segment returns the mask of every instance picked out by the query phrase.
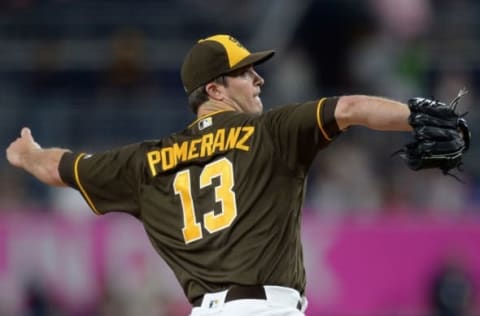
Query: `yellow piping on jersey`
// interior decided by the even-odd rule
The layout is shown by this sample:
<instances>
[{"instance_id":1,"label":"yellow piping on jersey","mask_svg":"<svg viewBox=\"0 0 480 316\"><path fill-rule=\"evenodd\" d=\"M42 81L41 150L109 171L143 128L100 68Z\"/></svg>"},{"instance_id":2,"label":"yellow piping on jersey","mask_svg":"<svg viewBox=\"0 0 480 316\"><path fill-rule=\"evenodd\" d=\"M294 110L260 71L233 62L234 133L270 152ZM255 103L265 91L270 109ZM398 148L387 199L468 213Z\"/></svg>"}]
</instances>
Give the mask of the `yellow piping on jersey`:
<instances>
[{"instance_id":1,"label":"yellow piping on jersey","mask_svg":"<svg viewBox=\"0 0 480 316\"><path fill-rule=\"evenodd\" d=\"M324 129L321 118L321 109L327 99L328 98L323 98L318 102L317 107L317 123L324 137L329 141L331 140L331 139Z\"/></svg>"},{"instance_id":2,"label":"yellow piping on jersey","mask_svg":"<svg viewBox=\"0 0 480 316\"><path fill-rule=\"evenodd\" d=\"M97 209L86 192L82 185L79 178L78 165L79 162L82 157L85 156L85 153L81 153L76 159L74 165L74 170L75 180L82 194L90 207L94 212L97 215L101 215L101 214Z\"/></svg>"}]
</instances>

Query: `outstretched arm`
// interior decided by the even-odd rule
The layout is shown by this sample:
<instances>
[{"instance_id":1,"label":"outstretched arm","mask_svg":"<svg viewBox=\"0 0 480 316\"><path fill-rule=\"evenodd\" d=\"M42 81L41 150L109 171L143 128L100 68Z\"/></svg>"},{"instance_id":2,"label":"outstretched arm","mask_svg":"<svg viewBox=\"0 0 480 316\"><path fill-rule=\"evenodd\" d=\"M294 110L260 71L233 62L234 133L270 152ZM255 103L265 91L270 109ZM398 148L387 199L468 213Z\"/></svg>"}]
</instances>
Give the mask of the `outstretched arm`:
<instances>
[{"instance_id":1,"label":"outstretched arm","mask_svg":"<svg viewBox=\"0 0 480 316\"><path fill-rule=\"evenodd\" d=\"M41 181L49 185L56 186L67 186L61 179L59 173L58 168L61 158L65 152L70 151L66 149L55 148L43 149L39 144L34 141L29 128L24 127L21 131L21 136L11 143L6 152L7 159L13 166L22 168L34 176Z\"/></svg>"},{"instance_id":2,"label":"outstretched arm","mask_svg":"<svg viewBox=\"0 0 480 316\"><path fill-rule=\"evenodd\" d=\"M354 95L350 96L343 96L339 98L335 112L335 116L339 129L344 130L350 126L359 125L375 130L394 131L410 131L412 129L408 122L408 118L410 114L409 107L405 104L385 98L360 95Z\"/></svg>"}]
</instances>

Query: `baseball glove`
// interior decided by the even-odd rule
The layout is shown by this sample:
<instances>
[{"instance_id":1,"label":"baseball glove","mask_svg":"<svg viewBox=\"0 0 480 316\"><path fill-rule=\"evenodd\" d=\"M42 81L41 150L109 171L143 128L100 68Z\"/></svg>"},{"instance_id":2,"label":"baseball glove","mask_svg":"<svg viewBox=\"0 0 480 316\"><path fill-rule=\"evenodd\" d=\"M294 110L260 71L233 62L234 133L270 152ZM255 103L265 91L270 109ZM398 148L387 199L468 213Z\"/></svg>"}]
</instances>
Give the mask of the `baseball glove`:
<instances>
[{"instance_id":1,"label":"baseball glove","mask_svg":"<svg viewBox=\"0 0 480 316\"><path fill-rule=\"evenodd\" d=\"M414 140L406 145L397 152L406 163L411 170L418 170L430 168L437 168L443 171L444 174L449 174L450 170L456 168L461 170L463 154L469 149L471 134L464 116L468 113L460 114L457 113L456 108L461 97L468 92L462 88L454 100L448 105L439 101L423 98L412 98L407 102L411 112L409 119L409 123L412 127Z\"/></svg>"}]
</instances>

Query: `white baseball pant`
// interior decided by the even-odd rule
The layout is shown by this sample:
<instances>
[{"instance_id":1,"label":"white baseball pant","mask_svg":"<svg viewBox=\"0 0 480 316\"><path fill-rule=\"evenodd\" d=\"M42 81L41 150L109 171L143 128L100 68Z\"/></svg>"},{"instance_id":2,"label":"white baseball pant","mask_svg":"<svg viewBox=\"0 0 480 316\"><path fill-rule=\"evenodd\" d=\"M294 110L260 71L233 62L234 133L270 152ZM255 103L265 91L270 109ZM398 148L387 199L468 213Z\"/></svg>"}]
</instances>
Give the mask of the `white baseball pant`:
<instances>
[{"instance_id":1,"label":"white baseball pant","mask_svg":"<svg viewBox=\"0 0 480 316\"><path fill-rule=\"evenodd\" d=\"M266 296L266 300L260 299L241 299L225 302L225 300L228 290L214 293L208 293L204 295L201 306L193 308L190 316L250 316L254 315L259 316L305 316L304 312L307 306L307 302L306 298L301 296L299 292L291 288L278 286L264 286Z\"/></svg>"}]
</instances>

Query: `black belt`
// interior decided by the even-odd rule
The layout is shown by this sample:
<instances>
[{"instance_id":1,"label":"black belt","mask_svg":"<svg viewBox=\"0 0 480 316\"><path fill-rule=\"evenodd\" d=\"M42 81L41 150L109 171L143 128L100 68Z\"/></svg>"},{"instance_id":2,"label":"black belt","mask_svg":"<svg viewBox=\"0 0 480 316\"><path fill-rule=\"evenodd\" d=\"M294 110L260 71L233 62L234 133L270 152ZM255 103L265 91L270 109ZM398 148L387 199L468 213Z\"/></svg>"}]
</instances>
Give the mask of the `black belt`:
<instances>
[{"instance_id":1,"label":"black belt","mask_svg":"<svg viewBox=\"0 0 480 316\"><path fill-rule=\"evenodd\" d=\"M247 299L253 299L266 300L267 298L264 287L262 286L239 286L235 285L228 289L225 299L225 303L236 300ZM202 303L203 295L193 300L192 305L195 307L200 307ZM301 310L302 304L300 300L295 307L299 310Z\"/></svg>"}]
</instances>

